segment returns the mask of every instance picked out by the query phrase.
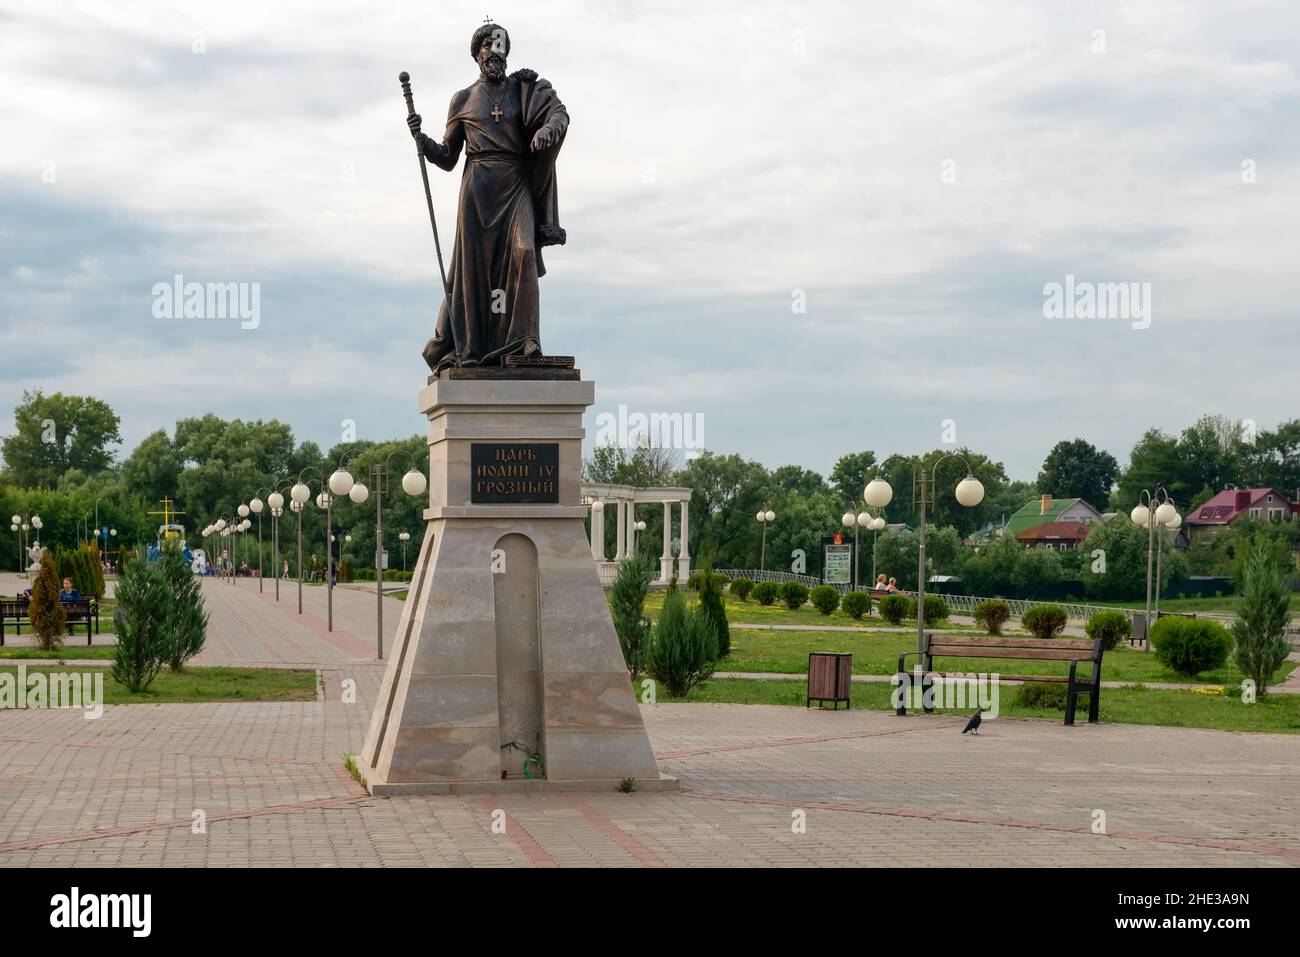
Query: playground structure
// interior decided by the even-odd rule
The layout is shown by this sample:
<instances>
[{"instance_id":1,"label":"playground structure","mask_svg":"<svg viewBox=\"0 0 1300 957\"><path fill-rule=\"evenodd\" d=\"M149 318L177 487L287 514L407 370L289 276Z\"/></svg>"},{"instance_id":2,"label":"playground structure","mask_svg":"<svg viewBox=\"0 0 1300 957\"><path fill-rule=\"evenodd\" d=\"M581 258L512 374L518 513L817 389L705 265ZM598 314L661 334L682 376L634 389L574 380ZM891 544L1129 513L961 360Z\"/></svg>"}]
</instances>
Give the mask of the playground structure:
<instances>
[{"instance_id":1,"label":"playground structure","mask_svg":"<svg viewBox=\"0 0 1300 957\"><path fill-rule=\"evenodd\" d=\"M146 554L146 559L151 562L159 558L164 542L176 542L180 548L185 565L197 574L204 574L208 573L206 554L202 549L193 552L186 543L184 525L171 521L171 517L186 514L174 508L176 503L165 496L162 500L162 510L148 513L163 516L163 523L159 526L155 542L151 545Z\"/></svg>"}]
</instances>

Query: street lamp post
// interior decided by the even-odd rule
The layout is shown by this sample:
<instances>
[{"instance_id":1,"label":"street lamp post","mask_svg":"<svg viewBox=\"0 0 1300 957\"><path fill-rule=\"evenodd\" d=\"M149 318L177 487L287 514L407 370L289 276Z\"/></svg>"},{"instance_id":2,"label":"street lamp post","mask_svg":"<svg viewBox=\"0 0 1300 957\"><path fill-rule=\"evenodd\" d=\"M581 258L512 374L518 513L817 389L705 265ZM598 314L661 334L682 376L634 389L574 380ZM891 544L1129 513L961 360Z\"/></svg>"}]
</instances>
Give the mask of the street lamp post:
<instances>
[{"instance_id":1,"label":"street lamp post","mask_svg":"<svg viewBox=\"0 0 1300 957\"><path fill-rule=\"evenodd\" d=\"M290 507L297 517L297 555L296 570L297 584L298 614L302 615L302 517L303 503L291 497Z\"/></svg>"},{"instance_id":2,"label":"street lamp post","mask_svg":"<svg viewBox=\"0 0 1300 957\"><path fill-rule=\"evenodd\" d=\"M873 533L872 570L870 587L874 588L877 581L877 559L876 554L877 534L879 530L885 527L885 520L882 515L872 518L869 526Z\"/></svg>"},{"instance_id":3,"label":"street lamp post","mask_svg":"<svg viewBox=\"0 0 1300 957\"><path fill-rule=\"evenodd\" d=\"M1172 518L1166 522L1157 539L1156 574L1156 582L1160 583L1162 579L1161 561L1162 555L1162 548L1165 530L1175 531L1181 526L1182 516L1176 512ZM1159 605L1161 588L1157 586L1154 597L1154 612L1157 620L1159 616Z\"/></svg>"},{"instance_id":4,"label":"street lamp post","mask_svg":"<svg viewBox=\"0 0 1300 957\"><path fill-rule=\"evenodd\" d=\"M320 470L313 466L307 466L300 471L297 481L290 492L292 502L291 506L298 516L297 546L298 574L298 613L302 615L302 512L311 496L310 488L303 480L304 472L313 471L323 480ZM329 539L331 532L330 523L329 494L323 491L319 494L326 499L322 503L318 495L317 506L327 509L327 530L326 539L327 553L333 554ZM332 592L330 596L330 614L332 631Z\"/></svg>"},{"instance_id":5,"label":"street lamp post","mask_svg":"<svg viewBox=\"0 0 1300 957\"><path fill-rule=\"evenodd\" d=\"M853 528L854 534L852 584L852 589L856 591L859 587L859 528L874 528L872 516L866 510L855 514L847 511L842 517L842 524L847 528Z\"/></svg>"},{"instance_id":6,"label":"street lamp post","mask_svg":"<svg viewBox=\"0 0 1300 957\"><path fill-rule=\"evenodd\" d=\"M370 467L369 472L375 490L376 506L376 531L374 561L376 574L377 659L383 659L383 600L384 556L382 514L382 499L390 477L389 466L391 458L403 450L395 449L382 460ZM402 477L401 486L404 492L413 497L423 494L427 487L427 481L423 473L408 462L409 467ZM405 571L405 544L410 536L404 530L398 537L403 543L403 568ZM360 499L353 498L358 504L366 499L364 495Z\"/></svg>"},{"instance_id":7,"label":"street lamp post","mask_svg":"<svg viewBox=\"0 0 1300 957\"><path fill-rule=\"evenodd\" d=\"M765 572L765 553L766 531L767 527L776 517L774 511L768 509L761 510L755 515L762 528L762 537L760 561L760 570Z\"/></svg>"},{"instance_id":8,"label":"street lamp post","mask_svg":"<svg viewBox=\"0 0 1300 957\"><path fill-rule=\"evenodd\" d=\"M407 543L410 538L410 534L404 530L398 536L402 544L403 558L403 573L405 573L407 569L406 551Z\"/></svg>"},{"instance_id":9,"label":"street lamp post","mask_svg":"<svg viewBox=\"0 0 1300 957\"><path fill-rule=\"evenodd\" d=\"M273 569L275 577L275 600L279 602L280 570L278 521L282 515L285 500L277 485L268 496L267 504L270 508L272 517L273 561Z\"/></svg>"},{"instance_id":10,"label":"street lamp post","mask_svg":"<svg viewBox=\"0 0 1300 957\"><path fill-rule=\"evenodd\" d=\"M984 487L974 476L968 461L958 453L948 453L937 460L928 471L923 465L919 473L913 472L913 499L919 510L918 574L917 593L917 647L919 656L924 654L926 559L925 547L926 535L926 506L935 504L933 495L938 465L948 457L960 458L967 468L968 476L959 482L955 490L955 498L963 507L976 507L984 498ZM864 492L864 499L868 505L877 508L884 508L892 498L892 489L886 481L878 477L869 482Z\"/></svg>"},{"instance_id":11,"label":"street lamp post","mask_svg":"<svg viewBox=\"0 0 1300 957\"><path fill-rule=\"evenodd\" d=\"M1148 531L1148 542L1146 596L1144 619L1144 643L1149 651L1153 604L1152 579L1155 548L1155 531L1158 526L1162 528L1178 527L1182 520L1166 489L1160 484L1153 490L1140 490L1139 502L1130 513L1130 518L1135 524L1146 527ZM1158 609L1159 583L1157 579L1155 604Z\"/></svg>"},{"instance_id":12,"label":"street lamp post","mask_svg":"<svg viewBox=\"0 0 1300 957\"><path fill-rule=\"evenodd\" d=\"M257 515L257 559L259 586L259 593L263 593L263 582L264 574L262 552L262 513L264 509L264 501L259 497L261 492L268 489L259 488L248 504L250 511Z\"/></svg>"},{"instance_id":13,"label":"street lamp post","mask_svg":"<svg viewBox=\"0 0 1300 957\"><path fill-rule=\"evenodd\" d=\"M214 524L213 527L217 536L217 545L218 549L225 549L225 543L229 538L227 521L224 516L220 516ZM218 558L218 565L220 573L224 574L224 567L226 559L224 551Z\"/></svg>"}]
</instances>

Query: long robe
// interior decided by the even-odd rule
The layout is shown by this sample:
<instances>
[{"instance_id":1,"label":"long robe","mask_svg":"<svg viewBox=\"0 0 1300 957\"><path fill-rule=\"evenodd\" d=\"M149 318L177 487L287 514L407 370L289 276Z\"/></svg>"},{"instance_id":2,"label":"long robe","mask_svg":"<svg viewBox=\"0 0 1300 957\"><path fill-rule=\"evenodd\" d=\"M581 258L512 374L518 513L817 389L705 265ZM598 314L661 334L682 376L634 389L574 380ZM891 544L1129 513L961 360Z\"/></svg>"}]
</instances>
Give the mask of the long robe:
<instances>
[{"instance_id":1,"label":"long robe","mask_svg":"<svg viewBox=\"0 0 1300 957\"><path fill-rule=\"evenodd\" d=\"M460 190L456 235L448 281L450 293L440 308L435 335L424 349L425 360L434 371L456 363L457 346L464 365L499 365L506 356L540 350L538 278L546 273L537 236L540 227L559 228L554 164L568 126L568 115L550 83L529 71L519 71L507 78L505 91L479 81L453 96L442 144L422 134L420 144L426 159L445 170L453 170L464 147L466 163ZM546 125L555 133L553 145L537 153L531 150L533 136ZM499 109L502 115L494 119L492 110Z\"/></svg>"}]
</instances>

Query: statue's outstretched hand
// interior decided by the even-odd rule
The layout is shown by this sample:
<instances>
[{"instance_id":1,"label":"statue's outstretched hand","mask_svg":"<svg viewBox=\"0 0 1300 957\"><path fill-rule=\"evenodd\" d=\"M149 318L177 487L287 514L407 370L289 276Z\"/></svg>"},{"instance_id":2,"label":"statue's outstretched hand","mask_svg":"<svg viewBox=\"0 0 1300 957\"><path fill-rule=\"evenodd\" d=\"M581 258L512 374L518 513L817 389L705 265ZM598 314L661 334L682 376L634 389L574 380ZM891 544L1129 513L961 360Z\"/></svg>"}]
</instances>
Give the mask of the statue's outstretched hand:
<instances>
[{"instance_id":1,"label":"statue's outstretched hand","mask_svg":"<svg viewBox=\"0 0 1300 957\"><path fill-rule=\"evenodd\" d=\"M556 133L548 126L543 126L534 136L532 140L531 147L533 151L542 151L553 145L556 140Z\"/></svg>"},{"instance_id":2,"label":"statue's outstretched hand","mask_svg":"<svg viewBox=\"0 0 1300 957\"><path fill-rule=\"evenodd\" d=\"M413 137L418 137L421 131L421 127L422 117L417 113L410 113L407 118L408 127Z\"/></svg>"}]
</instances>

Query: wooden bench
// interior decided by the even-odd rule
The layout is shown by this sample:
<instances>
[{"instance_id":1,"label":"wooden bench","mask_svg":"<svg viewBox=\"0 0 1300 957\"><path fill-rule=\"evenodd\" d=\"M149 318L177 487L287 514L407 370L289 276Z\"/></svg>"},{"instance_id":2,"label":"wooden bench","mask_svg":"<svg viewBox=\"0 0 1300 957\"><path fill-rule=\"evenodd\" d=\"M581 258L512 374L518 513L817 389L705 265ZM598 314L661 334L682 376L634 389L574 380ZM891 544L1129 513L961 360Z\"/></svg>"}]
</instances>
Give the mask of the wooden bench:
<instances>
[{"instance_id":1,"label":"wooden bench","mask_svg":"<svg viewBox=\"0 0 1300 957\"><path fill-rule=\"evenodd\" d=\"M1073 726L1078 694L1089 695L1088 723L1098 722L1101 665L1104 648L1101 640L1041 639L1030 637L976 637L936 636L926 632L921 679L923 696L932 685L934 677L946 677L951 673L934 670L934 658L965 658L1069 661L1069 675L1026 675L1000 674L999 678L1013 681L1067 683L1067 698L1064 724ZM919 655L914 651L899 655L898 673L905 676L909 695L914 683L914 676L906 670L906 657ZM1076 674L1079 662L1091 662L1091 676L1085 680ZM896 714L906 715L906 697ZM924 708L928 712L933 711L933 706Z\"/></svg>"},{"instance_id":2,"label":"wooden bench","mask_svg":"<svg viewBox=\"0 0 1300 957\"><path fill-rule=\"evenodd\" d=\"M73 601L61 601L67 619L68 635L73 635L73 624L86 623L87 646L92 645L92 627L94 635L99 633L98 610L97 598L91 597ZM20 598L15 600L0 601L0 648L5 644L5 621L13 621L16 634L21 635L22 623L30 623L30 604L28 600Z\"/></svg>"}]
</instances>

